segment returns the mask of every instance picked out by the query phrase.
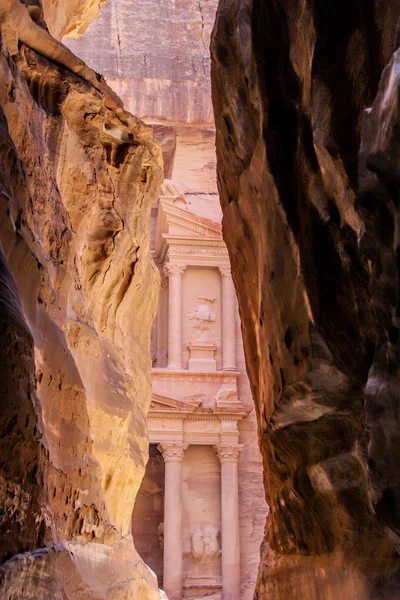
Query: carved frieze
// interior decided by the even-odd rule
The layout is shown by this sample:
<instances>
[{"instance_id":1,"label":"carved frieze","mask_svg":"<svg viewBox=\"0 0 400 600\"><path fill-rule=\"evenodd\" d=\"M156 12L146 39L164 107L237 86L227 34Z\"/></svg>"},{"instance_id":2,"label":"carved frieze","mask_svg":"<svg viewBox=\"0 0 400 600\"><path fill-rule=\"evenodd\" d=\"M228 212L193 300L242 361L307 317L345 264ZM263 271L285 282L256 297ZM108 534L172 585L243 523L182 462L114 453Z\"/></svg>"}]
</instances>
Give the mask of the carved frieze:
<instances>
[{"instance_id":1,"label":"carved frieze","mask_svg":"<svg viewBox=\"0 0 400 600\"><path fill-rule=\"evenodd\" d=\"M224 385L219 389L216 395L216 405L218 406L223 405L227 403L232 403L236 404L238 401L238 392L237 385L235 384L230 386Z\"/></svg>"},{"instance_id":2,"label":"carved frieze","mask_svg":"<svg viewBox=\"0 0 400 600\"><path fill-rule=\"evenodd\" d=\"M223 248L211 246L212 247L203 247L199 244L200 245L196 247L180 246L170 246L168 250L169 255L178 256L205 256L228 257L228 251ZM192 240L190 243L192 244Z\"/></svg>"}]
</instances>

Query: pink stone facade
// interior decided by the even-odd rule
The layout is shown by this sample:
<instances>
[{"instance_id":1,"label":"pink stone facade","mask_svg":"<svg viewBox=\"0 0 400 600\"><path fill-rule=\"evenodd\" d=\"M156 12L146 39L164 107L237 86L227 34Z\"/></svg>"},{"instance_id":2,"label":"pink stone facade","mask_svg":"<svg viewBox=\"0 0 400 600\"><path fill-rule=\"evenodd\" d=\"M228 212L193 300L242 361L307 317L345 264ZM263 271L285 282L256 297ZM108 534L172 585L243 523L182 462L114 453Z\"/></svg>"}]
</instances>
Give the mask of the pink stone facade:
<instances>
[{"instance_id":1,"label":"pink stone facade","mask_svg":"<svg viewBox=\"0 0 400 600\"><path fill-rule=\"evenodd\" d=\"M194 213L178 185L169 180L162 188L159 201L153 212L154 233L152 251L162 282L158 312L152 330L152 375L153 399L148 419L150 443L157 444L164 457L165 467L165 495L163 531L164 556L163 585L170 600L209 598L216 600L250 600L253 596L267 507L264 500L261 460L258 450L254 410L245 369L235 291L231 277L228 254L222 236L217 209L212 220Z\"/></svg>"}]
</instances>

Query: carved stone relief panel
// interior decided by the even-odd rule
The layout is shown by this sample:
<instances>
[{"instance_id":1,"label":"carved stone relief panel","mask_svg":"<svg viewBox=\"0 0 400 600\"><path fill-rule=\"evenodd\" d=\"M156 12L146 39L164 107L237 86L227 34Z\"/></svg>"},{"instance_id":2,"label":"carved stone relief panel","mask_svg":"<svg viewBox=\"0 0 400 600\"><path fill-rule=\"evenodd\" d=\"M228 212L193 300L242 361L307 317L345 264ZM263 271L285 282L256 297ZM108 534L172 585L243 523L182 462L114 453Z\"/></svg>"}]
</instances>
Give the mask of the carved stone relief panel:
<instances>
[{"instance_id":1,"label":"carved stone relief panel","mask_svg":"<svg viewBox=\"0 0 400 600\"><path fill-rule=\"evenodd\" d=\"M196 528L191 537L191 549L193 560L196 563L204 564L212 562L221 556L220 537L220 533L219 529L211 524L207 524L202 526L198 522Z\"/></svg>"},{"instance_id":2,"label":"carved stone relief panel","mask_svg":"<svg viewBox=\"0 0 400 600\"><path fill-rule=\"evenodd\" d=\"M193 311L188 315L188 319L192 322L192 335L191 342L206 341L214 342L215 335L214 326L213 326L216 320L216 314L213 308L216 298L202 297L198 297L198 302Z\"/></svg>"},{"instance_id":3,"label":"carved stone relief panel","mask_svg":"<svg viewBox=\"0 0 400 600\"><path fill-rule=\"evenodd\" d=\"M217 370L221 368L221 284L220 275L216 268L196 268L188 266L183 276L182 323L182 355L184 368L188 368L188 362L190 358L189 346L193 343L200 342L207 342L215 345L215 352L212 358L215 358Z\"/></svg>"}]
</instances>

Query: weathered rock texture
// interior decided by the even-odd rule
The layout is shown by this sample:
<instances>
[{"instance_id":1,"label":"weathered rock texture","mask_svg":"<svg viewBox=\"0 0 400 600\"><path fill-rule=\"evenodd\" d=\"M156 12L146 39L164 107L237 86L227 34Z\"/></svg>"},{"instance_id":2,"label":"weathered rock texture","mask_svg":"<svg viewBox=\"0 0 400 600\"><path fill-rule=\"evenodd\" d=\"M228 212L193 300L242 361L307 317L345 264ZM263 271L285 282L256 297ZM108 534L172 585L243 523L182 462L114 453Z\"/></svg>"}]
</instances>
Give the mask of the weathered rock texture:
<instances>
[{"instance_id":1,"label":"weathered rock texture","mask_svg":"<svg viewBox=\"0 0 400 600\"><path fill-rule=\"evenodd\" d=\"M221 213L216 182L215 129L213 119L211 98L209 42L218 0L109 0L98 18L78 40L64 40L69 48L95 70L103 74L108 82L119 94L130 111L154 125L155 136L163 148L165 177L173 180L174 186L181 192L185 208L191 213L220 223ZM241 539L241 600L250 600L253 596L259 560L259 546L263 535L266 511L259 454L255 432L255 411L240 423L240 439L245 445L239 464L240 533ZM150 503L159 504L158 492L151 496L145 496L138 501L133 519L136 538L147 563L162 577L155 522L149 521L149 513L154 512L153 519L158 518L159 510L151 510ZM196 270L190 274L187 268L184 285L194 293L200 281L210 297L219 296L219 277L217 272ZM167 367L167 321L161 316L166 309L166 289L161 294L157 330L158 358L157 367ZM239 399L245 405L252 408L253 404L246 375L238 322L237 327L237 367L241 374L238 381ZM192 329L187 317L195 305L186 306L185 296L182 315L184 326L182 351L186 365L189 357L188 345ZM208 511L217 521L220 501L218 495L207 496L201 482L199 486L209 501ZM184 517L184 539L189 540L196 526ZM157 390L169 397L180 399L175 384L169 390L166 383L164 388ZM195 510L195 503L190 499L187 504ZM155 219L158 210L155 206L153 214ZM147 495L146 481L142 488ZM186 279L193 276L192 285ZM194 235L188 230L187 236Z\"/></svg>"},{"instance_id":2,"label":"weathered rock texture","mask_svg":"<svg viewBox=\"0 0 400 600\"><path fill-rule=\"evenodd\" d=\"M217 133L218 180L223 210L224 237L229 250L240 307L247 365L257 410L268 503L271 507L258 586L258 598L294 600L342 598L364 600L400 597L399 561L395 548L400 535L399 344L399 239L398 224L399 174L399 100L400 56L396 36L400 2L375 0L367 3L319 0L295 2L220 0L212 44L212 84Z\"/></svg>"},{"instance_id":3,"label":"weathered rock texture","mask_svg":"<svg viewBox=\"0 0 400 600\"><path fill-rule=\"evenodd\" d=\"M215 17L218 0L180 0L174 1L140 0L133 6L131 0L109 0L96 21L91 24L84 37L74 41L68 41L68 45L92 67L102 73L112 87L123 97L126 107L135 115L172 121L213 125L213 114L211 101L209 40Z\"/></svg>"},{"instance_id":4,"label":"weathered rock texture","mask_svg":"<svg viewBox=\"0 0 400 600\"><path fill-rule=\"evenodd\" d=\"M214 204L218 205L215 171L215 133L211 97L209 40L215 17L218 0L180 0L176 1L140 0L134 3L130 0L109 0L97 20L90 25L84 36L76 40L64 40L69 48L95 70L103 75L111 87L119 94L128 110L139 117L158 124L155 133L163 148L167 166L165 176L178 182L188 197L195 204L199 193L213 197Z\"/></svg>"},{"instance_id":5,"label":"weathered rock texture","mask_svg":"<svg viewBox=\"0 0 400 600\"><path fill-rule=\"evenodd\" d=\"M0 56L0 238L4 253L0 261L1 446L0 477L1 598L90 599L159 599L156 580L136 553L130 533L130 517L147 458L146 414L150 401L150 326L156 307L158 275L149 255L150 210L162 178L161 151L150 128L129 114L104 81L47 32L40 3L0 0L1 51ZM60 33L80 29L102 2L45 3L45 14L51 30Z\"/></svg>"}]
</instances>

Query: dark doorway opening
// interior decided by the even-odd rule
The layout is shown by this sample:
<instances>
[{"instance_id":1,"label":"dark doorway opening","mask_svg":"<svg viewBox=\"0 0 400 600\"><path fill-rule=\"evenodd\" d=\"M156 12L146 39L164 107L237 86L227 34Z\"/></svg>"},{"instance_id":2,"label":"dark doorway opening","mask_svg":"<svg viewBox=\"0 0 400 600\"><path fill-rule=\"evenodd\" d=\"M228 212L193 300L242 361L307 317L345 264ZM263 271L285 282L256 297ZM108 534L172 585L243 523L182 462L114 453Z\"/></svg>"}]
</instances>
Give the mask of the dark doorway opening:
<instances>
[{"instance_id":1,"label":"dark doorway opening","mask_svg":"<svg viewBox=\"0 0 400 600\"><path fill-rule=\"evenodd\" d=\"M164 493L165 469L163 457L154 443L149 446L149 460L147 464L145 474L135 504L132 517L132 533L136 549L143 560L157 575L159 588L163 588L163 533L164 511Z\"/></svg>"}]
</instances>

